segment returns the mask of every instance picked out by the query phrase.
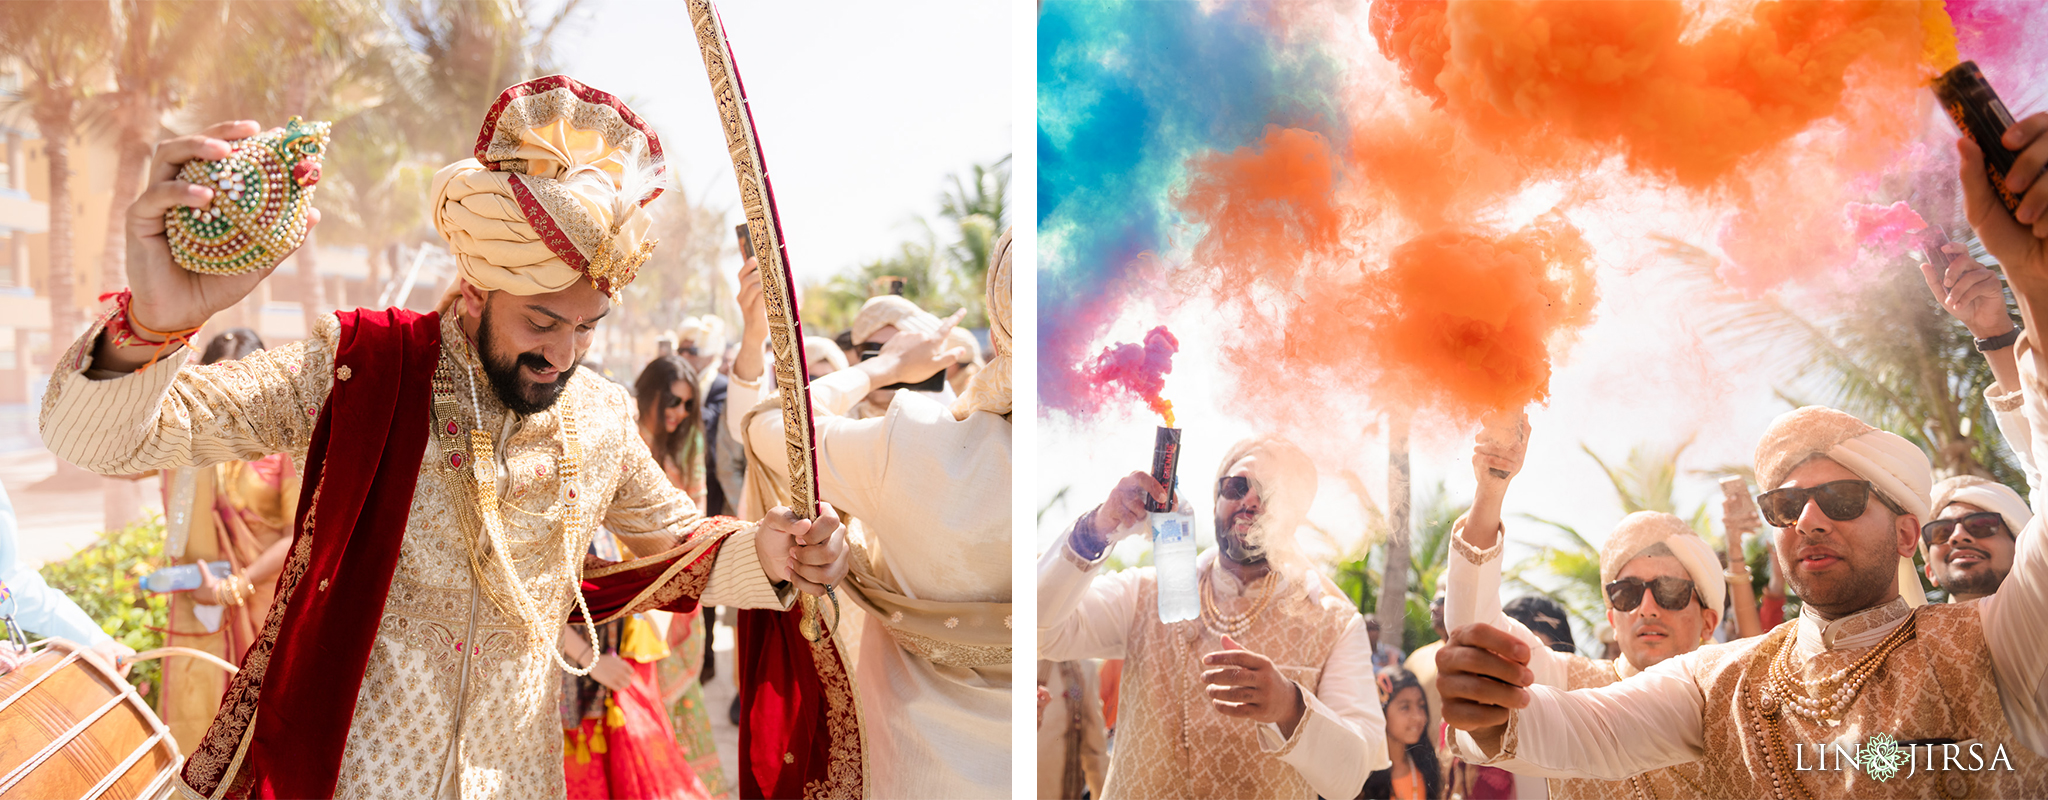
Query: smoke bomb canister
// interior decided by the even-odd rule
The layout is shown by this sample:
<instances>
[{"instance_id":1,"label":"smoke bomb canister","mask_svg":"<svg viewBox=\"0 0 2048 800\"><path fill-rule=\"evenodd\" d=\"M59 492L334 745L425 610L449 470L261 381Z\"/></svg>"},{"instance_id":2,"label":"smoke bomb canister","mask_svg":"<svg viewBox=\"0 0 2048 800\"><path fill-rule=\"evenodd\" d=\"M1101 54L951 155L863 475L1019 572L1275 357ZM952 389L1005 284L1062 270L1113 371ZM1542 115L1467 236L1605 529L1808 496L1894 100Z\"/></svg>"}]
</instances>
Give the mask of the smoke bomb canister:
<instances>
[{"instance_id":1,"label":"smoke bomb canister","mask_svg":"<svg viewBox=\"0 0 2048 800\"><path fill-rule=\"evenodd\" d=\"M1154 512L1171 511L1176 505L1175 490L1176 486L1177 464L1181 442L1181 429L1161 426L1156 429L1155 445L1152 463L1152 476L1169 491L1165 505L1158 504L1148 496L1145 501L1146 510Z\"/></svg>"},{"instance_id":2,"label":"smoke bomb canister","mask_svg":"<svg viewBox=\"0 0 2048 800\"><path fill-rule=\"evenodd\" d=\"M2008 210L2016 212L2021 199L2007 189L2005 179L2016 159L2016 154L2002 145L2001 137L2015 122L2009 111L1984 77L1974 61L1965 61L1943 74L1933 82L1933 88L1944 109L1962 133L1970 138L1983 152L1987 172L1994 190Z\"/></svg>"}]
</instances>

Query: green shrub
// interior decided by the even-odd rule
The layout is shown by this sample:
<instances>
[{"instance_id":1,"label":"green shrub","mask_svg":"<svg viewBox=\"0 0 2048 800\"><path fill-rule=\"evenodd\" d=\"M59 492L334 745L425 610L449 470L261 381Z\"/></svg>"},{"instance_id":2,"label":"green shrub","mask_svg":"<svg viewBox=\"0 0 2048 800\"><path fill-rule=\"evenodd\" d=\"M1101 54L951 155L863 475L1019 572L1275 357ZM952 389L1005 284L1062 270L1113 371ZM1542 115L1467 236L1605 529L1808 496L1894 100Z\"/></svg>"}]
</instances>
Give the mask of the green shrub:
<instances>
[{"instance_id":1,"label":"green shrub","mask_svg":"<svg viewBox=\"0 0 2048 800\"><path fill-rule=\"evenodd\" d=\"M146 518L120 530L103 534L100 540L63 561L45 564L39 572L51 587L67 594L80 608L114 638L138 652L161 647L166 642L162 631L168 629L168 596L143 591L137 580L163 565L164 524L161 517L153 513ZM134 685L149 687L145 699L156 708L161 686L161 671L158 660L137 663L127 677Z\"/></svg>"}]
</instances>

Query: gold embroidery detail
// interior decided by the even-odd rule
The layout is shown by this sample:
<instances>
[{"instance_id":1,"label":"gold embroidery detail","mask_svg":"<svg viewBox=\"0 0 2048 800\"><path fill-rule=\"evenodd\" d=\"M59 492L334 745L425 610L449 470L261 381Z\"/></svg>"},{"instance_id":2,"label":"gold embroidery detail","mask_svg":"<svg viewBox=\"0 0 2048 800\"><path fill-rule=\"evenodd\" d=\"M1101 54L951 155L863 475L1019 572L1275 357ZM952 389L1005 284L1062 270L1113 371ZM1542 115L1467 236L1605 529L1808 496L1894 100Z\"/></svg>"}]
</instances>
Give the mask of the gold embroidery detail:
<instances>
[{"instance_id":1,"label":"gold embroidery detail","mask_svg":"<svg viewBox=\"0 0 2048 800\"><path fill-rule=\"evenodd\" d=\"M337 379L343 381L348 381L352 376L352 370L348 365L343 365L338 368L336 372Z\"/></svg>"}]
</instances>

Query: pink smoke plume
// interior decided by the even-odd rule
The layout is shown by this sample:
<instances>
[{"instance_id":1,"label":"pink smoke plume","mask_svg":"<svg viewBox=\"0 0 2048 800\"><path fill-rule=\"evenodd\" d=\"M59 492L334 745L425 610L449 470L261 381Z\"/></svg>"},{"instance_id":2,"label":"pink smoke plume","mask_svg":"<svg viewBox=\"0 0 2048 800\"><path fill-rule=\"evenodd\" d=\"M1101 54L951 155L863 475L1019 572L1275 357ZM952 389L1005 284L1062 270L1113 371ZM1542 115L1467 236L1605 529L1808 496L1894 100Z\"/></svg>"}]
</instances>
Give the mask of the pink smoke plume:
<instances>
[{"instance_id":1,"label":"pink smoke plume","mask_svg":"<svg viewBox=\"0 0 2048 800\"><path fill-rule=\"evenodd\" d=\"M1898 201L1889 206L1857 203L1848 204L1845 211L1854 229L1855 240L1866 247L1877 250L1887 256L1899 255L1915 244L1914 233L1926 229L1927 223L1904 201Z\"/></svg>"},{"instance_id":2,"label":"pink smoke plume","mask_svg":"<svg viewBox=\"0 0 2048 800\"><path fill-rule=\"evenodd\" d=\"M1171 403L1162 397L1165 377L1172 369L1172 360L1180 346L1177 338L1164 325L1153 328L1145 335L1142 344L1120 343L1109 346L1082 367L1082 374L1086 383L1102 390L1099 400L1121 394L1128 394L1142 400L1165 420L1166 426L1174 426L1174 418Z\"/></svg>"}]
</instances>

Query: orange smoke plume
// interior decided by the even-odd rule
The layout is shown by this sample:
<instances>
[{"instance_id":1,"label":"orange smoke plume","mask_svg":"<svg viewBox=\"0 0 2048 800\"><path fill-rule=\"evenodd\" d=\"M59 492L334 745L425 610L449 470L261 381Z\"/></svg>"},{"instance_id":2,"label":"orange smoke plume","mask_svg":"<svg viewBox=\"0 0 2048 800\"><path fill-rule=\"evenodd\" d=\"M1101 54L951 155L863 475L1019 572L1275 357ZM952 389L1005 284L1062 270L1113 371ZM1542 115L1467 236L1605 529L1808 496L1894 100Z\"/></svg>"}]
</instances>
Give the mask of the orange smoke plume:
<instances>
[{"instance_id":1,"label":"orange smoke plume","mask_svg":"<svg viewBox=\"0 0 2048 800\"><path fill-rule=\"evenodd\" d=\"M1371 23L1383 53L1398 64L1412 87L1440 103L1478 139L1505 152L1542 163L1577 167L1619 149L1634 169L1694 188L1708 188L1742 163L1827 118L1848 116L1844 93L1866 84L1907 96L1933 73L1936 60L1953 59L1954 35L1938 0L1925 4L1875 0L1839 2L1758 2L1745 18L1723 20L1688 41L1695 12L1679 0L1472 0L1468 2L1397 2L1375 7ZM1560 137L1583 148L1574 154L1561 147Z\"/></svg>"},{"instance_id":2,"label":"orange smoke plume","mask_svg":"<svg viewBox=\"0 0 2048 800\"><path fill-rule=\"evenodd\" d=\"M1383 403L1417 409L1433 409L1460 420L1472 420L1494 411L1516 411L1548 397L1554 349L1590 323L1596 299L1590 249L1577 230L1560 218L1553 215L1511 235L1495 238L1452 230L1426 234L1395 248L1384 271L1369 274L1352 297L1312 307L1311 329L1343 330L1341 336L1317 337L1328 345L1314 350L1298 347L1288 357L1334 363L1346 359L1361 361Z\"/></svg>"}]
</instances>

